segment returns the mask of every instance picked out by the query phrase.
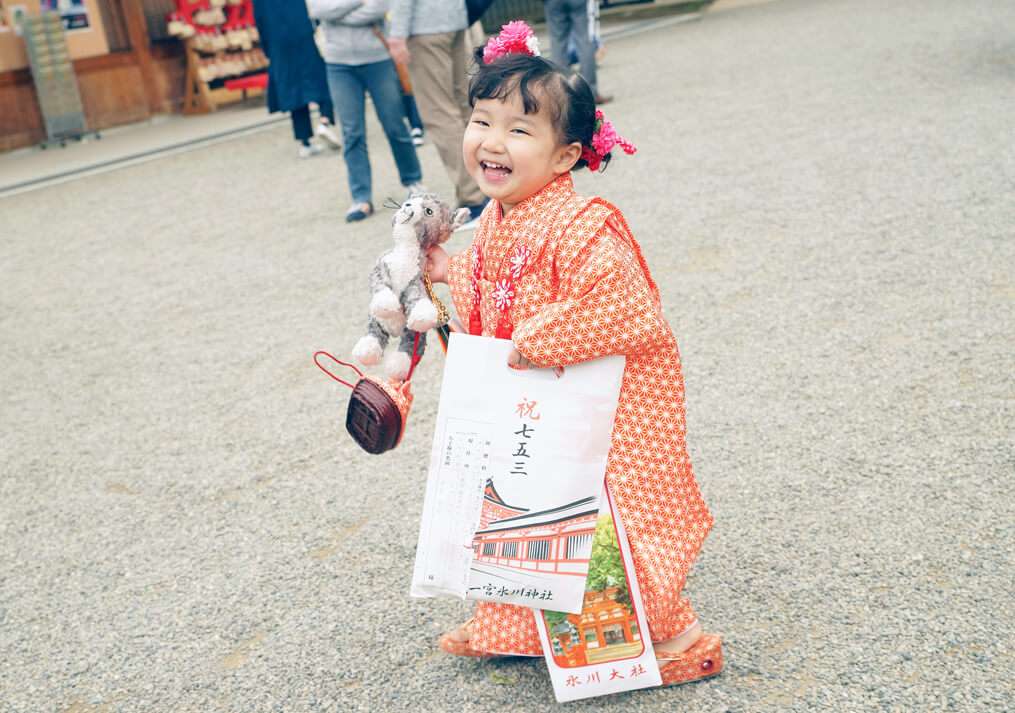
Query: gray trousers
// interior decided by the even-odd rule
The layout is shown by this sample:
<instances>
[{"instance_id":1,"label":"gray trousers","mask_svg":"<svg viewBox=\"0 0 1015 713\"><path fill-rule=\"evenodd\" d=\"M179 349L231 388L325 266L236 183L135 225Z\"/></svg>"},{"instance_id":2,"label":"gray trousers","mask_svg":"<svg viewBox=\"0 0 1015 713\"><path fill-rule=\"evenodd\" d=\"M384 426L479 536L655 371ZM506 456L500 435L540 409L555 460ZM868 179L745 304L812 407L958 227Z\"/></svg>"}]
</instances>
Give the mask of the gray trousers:
<instances>
[{"instance_id":1,"label":"gray trousers","mask_svg":"<svg viewBox=\"0 0 1015 713\"><path fill-rule=\"evenodd\" d=\"M594 94L598 95L594 45L591 38L591 33L588 0L545 0L545 15L551 38L552 61L564 67L569 65L567 56L568 38L573 30L579 59L580 73L590 86Z\"/></svg>"},{"instance_id":2,"label":"gray trousers","mask_svg":"<svg viewBox=\"0 0 1015 713\"><path fill-rule=\"evenodd\" d=\"M462 145L465 129L471 117L471 108L468 101L468 67L470 60L466 29L455 32L410 36L408 42L411 58L408 67L414 94L428 137L436 147L450 179L455 184L457 202L463 206L481 205L485 197L465 168Z\"/></svg>"}]
</instances>

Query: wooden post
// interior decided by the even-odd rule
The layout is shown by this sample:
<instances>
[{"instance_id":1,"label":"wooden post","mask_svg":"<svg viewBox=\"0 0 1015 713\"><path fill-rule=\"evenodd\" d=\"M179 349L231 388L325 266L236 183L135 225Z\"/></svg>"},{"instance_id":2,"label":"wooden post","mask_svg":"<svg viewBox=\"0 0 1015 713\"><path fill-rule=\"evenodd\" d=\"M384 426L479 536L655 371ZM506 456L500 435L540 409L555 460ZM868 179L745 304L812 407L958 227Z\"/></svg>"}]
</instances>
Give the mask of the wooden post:
<instances>
[{"instance_id":1,"label":"wooden post","mask_svg":"<svg viewBox=\"0 0 1015 713\"><path fill-rule=\"evenodd\" d=\"M633 637L633 633L631 629L629 616L625 616L625 617L622 623L624 633L624 637L625 643L631 643L634 641Z\"/></svg>"},{"instance_id":2,"label":"wooden post","mask_svg":"<svg viewBox=\"0 0 1015 713\"><path fill-rule=\"evenodd\" d=\"M156 79L157 75L151 52L147 24L141 0L117 0L121 6L135 60L140 71L144 85L148 108L150 114L162 112L161 98Z\"/></svg>"}]
</instances>

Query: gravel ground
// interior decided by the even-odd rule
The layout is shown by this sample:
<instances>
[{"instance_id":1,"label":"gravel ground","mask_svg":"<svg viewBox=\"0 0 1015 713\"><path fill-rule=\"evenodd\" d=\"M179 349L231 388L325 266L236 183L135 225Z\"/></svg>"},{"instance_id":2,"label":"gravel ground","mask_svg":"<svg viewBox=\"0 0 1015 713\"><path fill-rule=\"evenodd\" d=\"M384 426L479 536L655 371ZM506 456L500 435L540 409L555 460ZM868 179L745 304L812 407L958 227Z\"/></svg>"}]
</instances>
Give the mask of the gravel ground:
<instances>
[{"instance_id":1,"label":"gravel ground","mask_svg":"<svg viewBox=\"0 0 1015 713\"><path fill-rule=\"evenodd\" d=\"M569 707L605 711L998 711L1014 707L1012 647L1015 279L1015 156L1011 134L1015 5L984 0L784 1L722 12L612 43L601 74L603 88L619 97L608 113L642 152L578 183L622 205L653 266L686 363L690 443L699 479L718 520L688 585L707 629L723 633L729 663L723 676L691 686L619 695ZM407 597L442 359L431 353L420 369L410 432L396 453L374 458L359 452L342 431L346 395L310 364L314 348L348 351L361 330L367 266L390 239L385 217L346 227L344 169L336 156L299 162L285 127L261 134L0 201L0 357L3 361L0 504L0 712L108 713L115 711L556 711L541 661L475 662L442 656L433 639L466 616L467 606L453 601L413 601ZM378 199L402 194L376 124L371 124ZM432 145L421 153L429 185L450 193Z\"/></svg>"}]
</instances>

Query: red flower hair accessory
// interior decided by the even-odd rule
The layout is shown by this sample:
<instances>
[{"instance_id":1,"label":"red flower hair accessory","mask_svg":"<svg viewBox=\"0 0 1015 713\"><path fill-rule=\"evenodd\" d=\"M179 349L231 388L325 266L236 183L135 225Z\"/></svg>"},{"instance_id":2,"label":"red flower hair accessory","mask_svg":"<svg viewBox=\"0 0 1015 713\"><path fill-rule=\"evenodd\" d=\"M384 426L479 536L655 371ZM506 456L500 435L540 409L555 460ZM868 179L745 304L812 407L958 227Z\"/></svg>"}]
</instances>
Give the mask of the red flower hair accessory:
<instances>
[{"instance_id":1,"label":"red flower hair accessory","mask_svg":"<svg viewBox=\"0 0 1015 713\"><path fill-rule=\"evenodd\" d=\"M596 118L594 134L591 143L591 147L583 145L581 158L585 160L590 170L594 171L598 170L603 160L609 157L614 147L620 146L626 154L634 154L637 150L634 145L619 135L610 121L605 118L601 110L596 110L595 116Z\"/></svg>"},{"instance_id":2,"label":"red flower hair accessory","mask_svg":"<svg viewBox=\"0 0 1015 713\"><path fill-rule=\"evenodd\" d=\"M487 64L502 56L509 54L521 54L531 56L540 56L538 41L532 29L524 21L516 20L502 26L500 34L490 38L484 49L483 62Z\"/></svg>"}]
</instances>

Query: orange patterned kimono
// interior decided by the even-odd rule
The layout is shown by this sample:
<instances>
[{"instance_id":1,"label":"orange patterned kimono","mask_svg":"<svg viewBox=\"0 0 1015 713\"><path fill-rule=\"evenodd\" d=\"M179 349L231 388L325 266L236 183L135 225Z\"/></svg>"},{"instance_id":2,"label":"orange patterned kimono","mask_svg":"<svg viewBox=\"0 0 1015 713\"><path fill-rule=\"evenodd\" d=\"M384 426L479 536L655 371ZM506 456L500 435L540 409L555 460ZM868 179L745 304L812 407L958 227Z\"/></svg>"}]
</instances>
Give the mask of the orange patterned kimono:
<instances>
[{"instance_id":1,"label":"orange patterned kimono","mask_svg":"<svg viewBox=\"0 0 1015 713\"><path fill-rule=\"evenodd\" d=\"M713 521L696 483L685 444L684 386L676 341L662 313L660 298L638 246L619 210L602 199L577 196L568 172L503 216L498 201L491 201L480 220L472 248L450 259L448 280L458 315L486 336L510 334L518 351L535 364L546 367L573 364L616 353L627 357L605 480L628 533L653 641L667 640L682 633L697 620L688 600L680 596L687 574ZM477 603L470 647L491 653L541 655L541 647L530 608L483 602ZM478 263L478 309L474 311L474 269Z\"/></svg>"}]
</instances>

